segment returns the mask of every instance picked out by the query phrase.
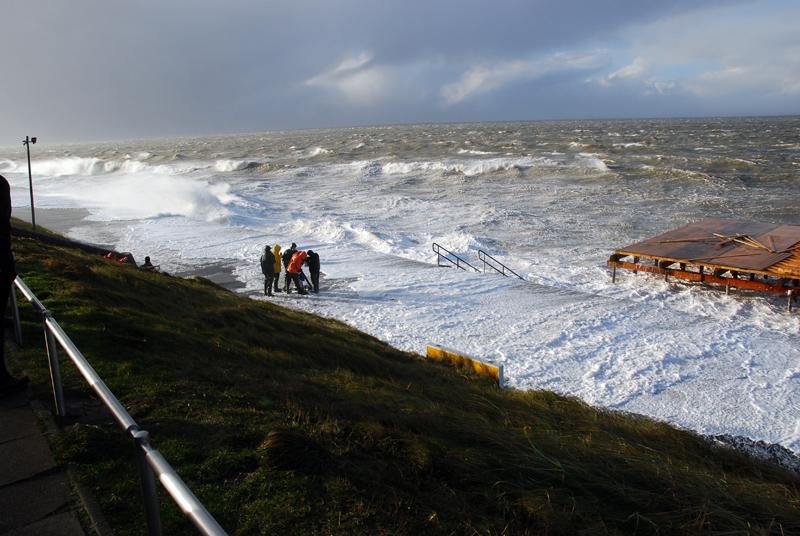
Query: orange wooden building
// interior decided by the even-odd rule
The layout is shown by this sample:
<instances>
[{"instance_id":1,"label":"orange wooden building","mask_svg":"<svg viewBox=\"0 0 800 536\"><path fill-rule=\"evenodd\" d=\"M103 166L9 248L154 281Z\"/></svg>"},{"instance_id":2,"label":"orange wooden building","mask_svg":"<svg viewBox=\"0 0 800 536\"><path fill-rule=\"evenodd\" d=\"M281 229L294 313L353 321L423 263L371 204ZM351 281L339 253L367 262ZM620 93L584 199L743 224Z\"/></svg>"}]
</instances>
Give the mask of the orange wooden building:
<instances>
[{"instance_id":1,"label":"orange wooden building","mask_svg":"<svg viewBox=\"0 0 800 536\"><path fill-rule=\"evenodd\" d=\"M732 287L787 295L791 309L792 298L800 293L800 225L785 225L718 219L712 218L693 223L614 251L607 262L612 269L612 279L616 280L616 268L623 268L637 272L641 271L698 282L725 286L726 290Z\"/></svg>"}]
</instances>

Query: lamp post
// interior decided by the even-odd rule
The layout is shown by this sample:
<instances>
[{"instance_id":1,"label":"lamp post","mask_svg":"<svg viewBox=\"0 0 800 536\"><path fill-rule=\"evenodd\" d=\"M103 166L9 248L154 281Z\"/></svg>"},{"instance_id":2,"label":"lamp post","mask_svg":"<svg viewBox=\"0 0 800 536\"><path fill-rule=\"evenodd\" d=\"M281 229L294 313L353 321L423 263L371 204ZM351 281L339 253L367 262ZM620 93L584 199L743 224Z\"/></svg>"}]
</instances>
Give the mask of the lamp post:
<instances>
[{"instance_id":1,"label":"lamp post","mask_svg":"<svg viewBox=\"0 0 800 536\"><path fill-rule=\"evenodd\" d=\"M23 145L25 145L27 150L28 173L29 177L30 203L31 201L31 214L32 226L34 232L36 229L35 217L34 204L34 198L33 191L31 170L30 151L30 144L35 144L37 141L37 137L30 137L26 136L25 140L23 140Z\"/></svg>"}]
</instances>

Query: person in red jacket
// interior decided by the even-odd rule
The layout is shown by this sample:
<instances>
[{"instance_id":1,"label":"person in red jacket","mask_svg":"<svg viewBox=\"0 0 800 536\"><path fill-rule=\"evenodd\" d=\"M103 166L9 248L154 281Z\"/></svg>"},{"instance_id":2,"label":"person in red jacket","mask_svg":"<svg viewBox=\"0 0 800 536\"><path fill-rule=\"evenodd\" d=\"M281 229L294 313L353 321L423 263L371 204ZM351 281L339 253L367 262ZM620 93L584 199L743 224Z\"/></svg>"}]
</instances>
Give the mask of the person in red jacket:
<instances>
[{"instance_id":1,"label":"person in red jacket","mask_svg":"<svg viewBox=\"0 0 800 536\"><path fill-rule=\"evenodd\" d=\"M293 254L286 270L287 271L287 275L294 284L297 289L299 294L307 294L307 292L300 283L299 275L302 269L303 263L307 257L307 253L301 250ZM287 293L291 291L291 287L287 285Z\"/></svg>"}]
</instances>

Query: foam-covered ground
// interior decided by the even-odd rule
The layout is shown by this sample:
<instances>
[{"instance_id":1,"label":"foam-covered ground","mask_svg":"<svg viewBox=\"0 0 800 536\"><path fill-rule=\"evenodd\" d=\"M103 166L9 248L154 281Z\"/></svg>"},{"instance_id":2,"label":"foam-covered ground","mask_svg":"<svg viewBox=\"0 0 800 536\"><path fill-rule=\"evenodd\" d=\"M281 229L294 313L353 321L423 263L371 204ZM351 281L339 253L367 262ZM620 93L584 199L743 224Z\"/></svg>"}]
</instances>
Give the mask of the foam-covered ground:
<instances>
[{"instance_id":1,"label":"foam-covered ground","mask_svg":"<svg viewBox=\"0 0 800 536\"><path fill-rule=\"evenodd\" d=\"M744 185L742 177L756 175L757 158L726 160L731 178L709 174L663 148L644 158L639 127L611 137L605 152L573 133L577 140L536 151L500 141L477 146L447 132L460 143L431 155L430 140L405 154L395 146L364 158L362 146L388 135L384 130L367 135L356 130L278 138L293 159L282 162L258 150L214 150L224 142L178 140L183 152L165 158L133 147L96 149L104 158L57 153L39 163L48 176L37 181L37 206L88 209L89 217L62 230L72 237L132 251L139 260L149 254L165 271L182 272L213 264L232 266L245 291L258 299L263 283L257 259L265 244L296 242L320 253L324 278L320 295L275 297L276 302L341 319L402 349L423 352L427 343L442 344L504 365L508 384L521 388L542 388L577 396L591 403L645 414L705 433L740 435L779 444L800 452L800 318L786 312L783 299L751 294L724 293L697 286L668 283L654 276L621 273L615 286L604 264L610 250L691 220L709 216L753 218L771 207L772 221L789 221L797 206L773 180ZM524 276L526 280L438 267L430 246L435 242L458 252L478 267L477 249L484 249ZM20 161L0 158L0 169L11 181L14 206L25 211L28 184ZM342 157L345 145L355 156Z\"/></svg>"}]
</instances>

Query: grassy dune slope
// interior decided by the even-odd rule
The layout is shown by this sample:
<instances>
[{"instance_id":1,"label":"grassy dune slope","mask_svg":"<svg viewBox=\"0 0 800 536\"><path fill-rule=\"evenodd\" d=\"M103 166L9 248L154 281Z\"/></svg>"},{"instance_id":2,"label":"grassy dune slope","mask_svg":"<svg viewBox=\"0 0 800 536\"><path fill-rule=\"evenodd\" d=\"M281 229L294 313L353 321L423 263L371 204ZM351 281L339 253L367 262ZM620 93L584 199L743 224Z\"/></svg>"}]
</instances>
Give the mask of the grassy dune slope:
<instances>
[{"instance_id":1,"label":"grassy dune slope","mask_svg":"<svg viewBox=\"0 0 800 536\"><path fill-rule=\"evenodd\" d=\"M185 280L138 270L74 250L20 238L15 240L19 273L51 311L163 453L225 528L232 534L393 534L754 533L800 533L800 493L797 479L775 468L711 446L695 435L647 419L606 412L549 392L506 391L447 366L429 363L339 323L235 295L203 280ZM120 534L145 532L131 448L118 428L92 415L91 393L71 366L63 365L67 396L75 411L85 412L83 422L68 427L57 443L60 457L76 465L83 481L94 490L110 522ZM49 401L40 322L27 306L24 310L25 346L20 356L43 399ZM165 535L194 532L162 492Z\"/></svg>"}]
</instances>

